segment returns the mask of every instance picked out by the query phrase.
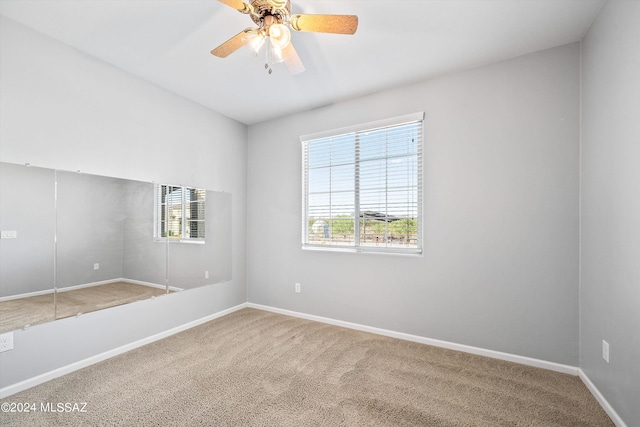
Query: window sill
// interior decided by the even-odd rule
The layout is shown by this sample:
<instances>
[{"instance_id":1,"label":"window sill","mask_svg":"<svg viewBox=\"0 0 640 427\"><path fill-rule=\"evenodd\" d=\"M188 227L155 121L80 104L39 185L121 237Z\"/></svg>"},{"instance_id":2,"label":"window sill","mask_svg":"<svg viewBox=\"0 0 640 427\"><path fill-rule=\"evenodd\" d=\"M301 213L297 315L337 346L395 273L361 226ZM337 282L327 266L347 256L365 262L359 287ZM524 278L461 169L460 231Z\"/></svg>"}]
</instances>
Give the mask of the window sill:
<instances>
[{"instance_id":1,"label":"window sill","mask_svg":"<svg viewBox=\"0 0 640 427\"><path fill-rule=\"evenodd\" d=\"M195 244L205 244L205 240L182 239L170 239L154 238L154 242L161 243L169 242L170 243L176 243Z\"/></svg>"},{"instance_id":2,"label":"window sill","mask_svg":"<svg viewBox=\"0 0 640 427\"><path fill-rule=\"evenodd\" d=\"M422 249L415 248L409 249L400 249L368 247L348 247L317 245L303 245L302 250L307 251L330 252L344 253L363 254L381 255L404 256L423 256L423 252Z\"/></svg>"}]
</instances>

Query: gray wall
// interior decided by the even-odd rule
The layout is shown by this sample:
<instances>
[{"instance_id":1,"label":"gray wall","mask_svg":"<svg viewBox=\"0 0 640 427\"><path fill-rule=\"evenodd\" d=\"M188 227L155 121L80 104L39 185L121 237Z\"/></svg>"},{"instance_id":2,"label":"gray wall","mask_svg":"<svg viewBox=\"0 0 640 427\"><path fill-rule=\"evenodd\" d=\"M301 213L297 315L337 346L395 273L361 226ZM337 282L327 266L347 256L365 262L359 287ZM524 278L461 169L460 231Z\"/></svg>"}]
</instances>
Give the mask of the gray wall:
<instances>
[{"instance_id":1,"label":"gray wall","mask_svg":"<svg viewBox=\"0 0 640 427\"><path fill-rule=\"evenodd\" d=\"M640 426L640 76L640 2L624 1L611 1L606 4L583 40L582 51L582 87L581 238L580 325L580 367L629 426ZM610 364L602 359L602 339L610 343Z\"/></svg>"},{"instance_id":2,"label":"gray wall","mask_svg":"<svg viewBox=\"0 0 640 427\"><path fill-rule=\"evenodd\" d=\"M246 301L245 241L247 130L246 126L130 75L4 17L0 18L0 161L68 170L80 170L86 173L145 181L166 182L232 193L232 281L160 297L153 300L87 314L14 332L14 349L0 354L0 388L154 334ZM191 155L171 156L177 146Z\"/></svg>"},{"instance_id":3,"label":"gray wall","mask_svg":"<svg viewBox=\"0 0 640 427\"><path fill-rule=\"evenodd\" d=\"M114 178L69 172L57 171L56 176L57 183L56 222L56 287L61 288L123 278L124 220L125 216L124 203L125 180ZM94 263L99 263L99 270L94 270Z\"/></svg>"},{"instance_id":4,"label":"gray wall","mask_svg":"<svg viewBox=\"0 0 640 427\"><path fill-rule=\"evenodd\" d=\"M0 239L0 297L40 291L52 291L54 287L54 170L0 163L0 230L17 231L17 239ZM52 298L51 312L53 313L53 296Z\"/></svg>"},{"instance_id":5,"label":"gray wall","mask_svg":"<svg viewBox=\"0 0 640 427\"><path fill-rule=\"evenodd\" d=\"M248 301L326 317L576 366L578 362L578 268L579 44L574 44L340 103L249 127L248 169ZM418 111L425 111L424 174L424 256L402 256L301 251L301 148L298 136ZM301 282L302 293L294 294L294 282Z\"/></svg>"},{"instance_id":6,"label":"gray wall","mask_svg":"<svg viewBox=\"0 0 640 427\"><path fill-rule=\"evenodd\" d=\"M125 194L125 209L126 215L124 223L125 234L127 237L124 242L123 255L123 276L129 279L162 285L166 285L167 263L167 249L165 245L154 242L154 184L136 181L128 181Z\"/></svg>"},{"instance_id":7,"label":"gray wall","mask_svg":"<svg viewBox=\"0 0 640 427\"><path fill-rule=\"evenodd\" d=\"M230 234L230 226L233 222L231 211L232 194L227 193L206 191L206 213L207 221L205 225L205 244L184 244L168 243L168 285L187 289L202 285L231 279L231 254L232 238ZM205 271L209 272L209 277L205 278Z\"/></svg>"}]
</instances>

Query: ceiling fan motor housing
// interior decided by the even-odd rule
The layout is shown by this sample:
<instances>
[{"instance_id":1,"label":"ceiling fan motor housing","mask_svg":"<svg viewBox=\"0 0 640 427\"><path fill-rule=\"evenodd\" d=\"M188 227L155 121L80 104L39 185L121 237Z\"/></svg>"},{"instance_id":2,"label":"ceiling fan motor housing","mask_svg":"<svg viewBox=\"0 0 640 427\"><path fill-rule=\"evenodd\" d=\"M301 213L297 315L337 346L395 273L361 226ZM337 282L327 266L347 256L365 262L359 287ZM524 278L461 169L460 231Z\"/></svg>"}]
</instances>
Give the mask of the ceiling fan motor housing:
<instances>
[{"instance_id":1,"label":"ceiling fan motor housing","mask_svg":"<svg viewBox=\"0 0 640 427\"><path fill-rule=\"evenodd\" d=\"M273 16L278 24L288 21L290 13L290 0L254 0L251 4L254 12L250 15L255 24L262 28L264 25L264 18L267 16Z\"/></svg>"}]
</instances>

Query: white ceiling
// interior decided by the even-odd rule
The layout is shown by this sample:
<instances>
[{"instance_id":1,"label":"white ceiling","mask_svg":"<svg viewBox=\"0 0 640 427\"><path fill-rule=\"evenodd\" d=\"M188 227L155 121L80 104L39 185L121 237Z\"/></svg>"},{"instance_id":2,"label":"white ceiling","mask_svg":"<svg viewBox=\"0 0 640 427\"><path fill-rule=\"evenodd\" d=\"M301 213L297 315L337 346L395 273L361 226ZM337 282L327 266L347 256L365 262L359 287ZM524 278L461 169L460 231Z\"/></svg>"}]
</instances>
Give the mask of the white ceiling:
<instances>
[{"instance_id":1,"label":"white ceiling","mask_svg":"<svg viewBox=\"0 0 640 427\"><path fill-rule=\"evenodd\" d=\"M292 40L306 68L304 73L292 77L283 64L274 65L271 76L265 71L263 57L253 57L245 47L225 59L212 56L209 51L245 28L254 26L250 18L214 0L0 0L1 14L138 76L241 122L251 124L457 70L465 69L580 40L600 9L605 0L292 0L292 13L354 14L359 16L359 27L355 36L293 32Z\"/></svg>"}]
</instances>

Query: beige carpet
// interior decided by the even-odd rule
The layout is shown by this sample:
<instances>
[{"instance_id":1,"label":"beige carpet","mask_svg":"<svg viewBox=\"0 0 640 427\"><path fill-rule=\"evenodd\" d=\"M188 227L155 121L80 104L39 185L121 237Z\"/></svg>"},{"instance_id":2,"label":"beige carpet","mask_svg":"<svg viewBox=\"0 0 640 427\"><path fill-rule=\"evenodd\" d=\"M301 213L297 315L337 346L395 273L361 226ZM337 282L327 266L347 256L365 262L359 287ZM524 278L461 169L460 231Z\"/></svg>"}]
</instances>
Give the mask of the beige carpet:
<instances>
[{"instance_id":1,"label":"beige carpet","mask_svg":"<svg viewBox=\"0 0 640 427\"><path fill-rule=\"evenodd\" d=\"M149 298L165 294L166 290L125 282L110 283L57 293L56 302L55 319L73 316L79 313L85 313ZM54 320L54 294L48 294L0 302L0 331L8 331L22 328L26 325L33 325Z\"/></svg>"},{"instance_id":2,"label":"beige carpet","mask_svg":"<svg viewBox=\"0 0 640 427\"><path fill-rule=\"evenodd\" d=\"M549 371L313 322L251 309L244 309L229 315L41 385L3 400L7 402L35 402L38 406L38 412L25 414L1 414L3 425L14 426L296 426L561 426L600 427L614 425L578 378ZM86 413L41 413L40 402L86 403Z\"/></svg>"}]
</instances>

